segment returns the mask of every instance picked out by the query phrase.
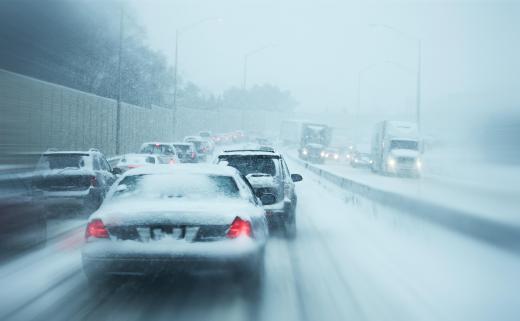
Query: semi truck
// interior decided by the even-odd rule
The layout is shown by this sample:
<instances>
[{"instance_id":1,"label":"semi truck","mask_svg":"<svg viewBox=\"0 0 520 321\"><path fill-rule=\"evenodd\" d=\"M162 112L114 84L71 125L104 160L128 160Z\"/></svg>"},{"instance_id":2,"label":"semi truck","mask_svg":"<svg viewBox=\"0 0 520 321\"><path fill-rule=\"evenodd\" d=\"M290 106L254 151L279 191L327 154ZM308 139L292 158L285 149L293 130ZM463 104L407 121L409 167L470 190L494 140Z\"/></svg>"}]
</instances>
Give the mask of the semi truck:
<instances>
[{"instance_id":1,"label":"semi truck","mask_svg":"<svg viewBox=\"0 0 520 321\"><path fill-rule=\"evenodd\" d=\"M324 154L325 150L330 144L332 137L332 128L328 125L304 121L287 120L282 122L280 137L284 144L294 146L298 148L299 157L304 160L307 160L312 162L321 163L324 161Z\"/></svg>"},{"instance_id":2,"label":"semi truck","mask_svg":"<svg viewBox=\"0 0 520 321\"><path fill-rule=\"evenodd\" d=\"M421 155L422 149L418 127L415 123L399 121L387 121L378 122L374 128L372 137L371 148L372 171L387 175L394 175L419 177L422 169Z\"/></svg>"}]
</instances>

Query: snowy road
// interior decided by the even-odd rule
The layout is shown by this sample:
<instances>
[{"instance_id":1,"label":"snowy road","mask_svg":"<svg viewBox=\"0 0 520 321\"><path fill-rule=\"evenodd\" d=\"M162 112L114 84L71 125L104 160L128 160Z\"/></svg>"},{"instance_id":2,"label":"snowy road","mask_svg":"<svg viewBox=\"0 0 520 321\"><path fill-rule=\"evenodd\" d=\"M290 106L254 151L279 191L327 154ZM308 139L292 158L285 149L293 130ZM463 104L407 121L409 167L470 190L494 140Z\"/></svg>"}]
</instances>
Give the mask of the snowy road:
<instances>
[{"instance_id":1,"label":"snowy road","mask_svg":"<svg viewBox=\"0 0 520 321\"><path fill-rule=\"evenodd\" d=\"M500 250L414 219L328 186L320 185L313 174L306 172L296 164L289 162L292 171L304 174L304 181L298 184L298 238L291 242L275 237L268 244L266 262L266 276L260 297L244 293L226 278L202 277L186 280L129 281L109 292L93 295L87 288L86 280L81 270L80 248L83 240L83 229L73 228L48 243L47 247L4 262L0 267L0 320L7 320L481 320L516 320L520 297L516 293L520 283L516 275L520 268L520 258Z\"/></svg>"}]
</instances>

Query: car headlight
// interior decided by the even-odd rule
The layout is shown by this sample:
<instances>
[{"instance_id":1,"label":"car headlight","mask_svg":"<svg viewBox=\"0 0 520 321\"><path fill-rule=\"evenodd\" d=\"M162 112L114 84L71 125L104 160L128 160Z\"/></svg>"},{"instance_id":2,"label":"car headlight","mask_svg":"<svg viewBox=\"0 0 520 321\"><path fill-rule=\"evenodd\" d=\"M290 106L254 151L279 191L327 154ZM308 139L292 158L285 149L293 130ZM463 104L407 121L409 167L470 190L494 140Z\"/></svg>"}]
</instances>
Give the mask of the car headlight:
<instances>
[{"instance_id":1,"label":"car headlight","mask_svg":"<svg viewBox=\"0 0 520 321\"><path fill-rule=\"evenodd\" d=\"M422 167L422 163L420 159L417 159L416 162L416 166L418 170L419 168L419 171Z\"/></svg>"},{"instance_id":2,"label":"car headlight","mask_svg":"<svg viewBox=\"0 0 520 321\"><path fill-rule=\"evenodd\" d=\"M321 157L325 157L326 155L326 154L323 150L320 154Z\"/></svg>"},{"instance_id":3,"label":"car headlight","mask_svg":"<svg viewBox=\"0 0 520 321\"><path fill-rule=\"evenodd\" d=\"M303 155L307 155L308 154L308 150L307 149L303 149L302 152Z\"/></svg>"},{"instance_id":4,"label":"car headlight","mask_svg":"<svg viewBox=\"0 0 520 321\"><path fill-rule=\"evenodd\" d=\"M334 154L334 158L336 161L339 157L339 155L338 154Z\"/></svg>"},{"instance_id":5,"label":"car headlight","mask_svg":"<svg viewBox=\"0 0 520 321\"><path fill-rule=\"evenodd\" d=\"M395 167L396 163L395 159L391 157L387 159L387 163L389 167Z\"/></svg>"}]
</instances>

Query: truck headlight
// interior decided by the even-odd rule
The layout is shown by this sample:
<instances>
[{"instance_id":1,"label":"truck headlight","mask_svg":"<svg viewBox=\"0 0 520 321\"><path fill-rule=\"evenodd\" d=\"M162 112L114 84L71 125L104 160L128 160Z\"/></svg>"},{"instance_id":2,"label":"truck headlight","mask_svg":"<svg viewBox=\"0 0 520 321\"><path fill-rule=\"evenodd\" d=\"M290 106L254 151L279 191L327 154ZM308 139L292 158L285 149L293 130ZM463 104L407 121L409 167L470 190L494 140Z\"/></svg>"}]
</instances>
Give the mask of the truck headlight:
<instances>
[{"instance_id":1,"label":"truck headlight","mask_svg":"<svg viewBox=\"0 0 520 321\"><path fill-rule=\"evenodd\" d=\"M416 165L417 169L421 170L422 166L422 163L420 159L417 159L416 161Z\"/></svg>"},{"instance_id":2,"label":"truck headlight","mask_svg":"<svg viewBox=\"0 0 520 321\"><path fill-rule=\"evenodd\" d=\"M390 156L387 160L387 164L388 166L393 168L394 166L395 168L396 163L395 159L391 157Z\"/></svg>"}]
</instances>

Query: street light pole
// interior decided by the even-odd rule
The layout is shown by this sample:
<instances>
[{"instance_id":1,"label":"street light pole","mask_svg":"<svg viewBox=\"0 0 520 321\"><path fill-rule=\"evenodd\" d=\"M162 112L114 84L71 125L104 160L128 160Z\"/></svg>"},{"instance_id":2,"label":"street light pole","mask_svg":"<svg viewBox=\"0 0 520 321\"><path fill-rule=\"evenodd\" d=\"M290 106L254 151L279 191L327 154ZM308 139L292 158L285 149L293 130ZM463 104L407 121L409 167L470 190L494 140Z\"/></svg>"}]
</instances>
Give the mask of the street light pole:
<instances>
[{"instance_id":1,"label":"street light pole","mask_svg":"<svg viewBox=\"0 0 520 321\"><path fill-rule=\"evenodd\" d=\"M249 52L245 54L244 55L243 77L242 85L242 89L245 90L247 89L248 66L249 58L250 57L259 53L275 45L270 44L258 48Z\"/></svg>"},{"instance_id":2,"label":"street light pole","mask_svg":"<svg viewBox=\"0 0 520 321\"><path fill-rule=\"evenodd\" d=\"M176 32L175 41L175 46L174 67L174 84L173 105L172 111L173 119L172 123L173 133L173 139L177 133L176 134L177 114L177 104L178 82L178 47L179 31L177 28Z\"/></svg>"},{"instance_id":3,"label":"street light pole","mask_svg":"<svg viewBox=\"0 0 520 321\"><path fill-rule=\"evenodd\" d=\"M218 18L210 17L211 18L206 18L196 22L188 25L181 28L176 28L175 45L174 68L174 83L173 106L173 111L172 109L173 117L173 128L174 136L176 133L176 118L177 110L178 82L178 77L179 71L178 73L179 63L179 38L182 33L198 26L205 23L214 21L219 22L223 22L222 18Z\"/></svg>"},{"instance_id":4,"label":"street light pole","mask_svg":"<svg viewBox=\"0 0 520 321\"><path fill-rule=\"evenodd\" d=\"M416 96L416 120L418 129L420 130L421 126L421 81L422 77L421 73L422 65L421 61L422 57L422 47L421 40L418 40L418 55L417 64L418 62L417 71L417 86L416 91L417 89Z\"/></svg>"},{"instance_id":5,"label":"street light pole","mask_svg":"<svg viewBox=\"0 0 520 321\"><path fill-rule=\"evenodd\" d=\"M124 8L125 7L121 6L120 17L119 41L118 62L118 89L117 96L116 119L116 147L115 152L118 156L121 152L121 106L122 86L121 82L122 74L121 67L122 69L122 50L124 19Z\"/></svg>"}]
</instances>

